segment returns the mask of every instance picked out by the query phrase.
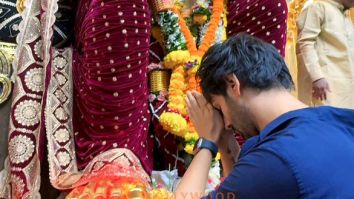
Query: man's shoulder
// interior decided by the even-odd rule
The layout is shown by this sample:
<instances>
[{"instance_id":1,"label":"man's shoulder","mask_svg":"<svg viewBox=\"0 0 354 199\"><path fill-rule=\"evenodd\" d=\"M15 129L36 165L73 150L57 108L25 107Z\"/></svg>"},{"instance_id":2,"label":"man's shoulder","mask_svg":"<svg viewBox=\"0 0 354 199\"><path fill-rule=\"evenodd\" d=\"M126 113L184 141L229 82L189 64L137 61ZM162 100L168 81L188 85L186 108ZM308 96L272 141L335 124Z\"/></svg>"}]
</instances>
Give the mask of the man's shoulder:
<instances>
[{"instance_id":1,"label":"man's shoulder","mask_svg":"<svg viewBox=\"0 0 354 199\"><path fill-rule=\"evenodd\" d=\"M348 131L352 132L354 128L354 110L337 108L326 106L323 107L311 108L300 110L294 113L294 117L289 117L289 119L280 124L271 131L267 135L258 137L254 142L252 148L257 149L265 148L283 151L284 149L297 148L305 145L314 146L321 143L321 141L326 140L329 142L334 142L338 139L344 139L347 135L344 129L349 129ZM338 135L344 135L342 137Z\"/></svg>"},{"instance_id":2,"label":"man's shoulder","mask_svg":"<svg viewBox=\"0 0 354 199\"><path fill-rule=\"evenodd\" d=\"M272 146L285 147L289 145L302 144L303 142L310 143L318 142L318 138L329 139L337 139L339 134L343 133L343 129L354 129L354 110L338 108L327 106L323 106L321 107L300 109L283 115L275 120L268 126L269 128L261 132L260 135L248 139L244 145L245 150L244 152L265 147L272 148Z\"/></svg>"}]
</instances>

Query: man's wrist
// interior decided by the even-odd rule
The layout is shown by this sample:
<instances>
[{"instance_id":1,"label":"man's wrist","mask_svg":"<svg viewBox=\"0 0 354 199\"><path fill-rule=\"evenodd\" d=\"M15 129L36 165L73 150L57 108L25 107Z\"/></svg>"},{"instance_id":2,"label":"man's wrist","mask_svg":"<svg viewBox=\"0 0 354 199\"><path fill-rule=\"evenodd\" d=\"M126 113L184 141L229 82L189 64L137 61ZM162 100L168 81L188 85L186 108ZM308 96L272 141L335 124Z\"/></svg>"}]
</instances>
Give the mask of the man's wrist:
<instances>
[{"instance_id":1,"label":"man's wrist","mask_svg":"<svg viewBox=\"0 0 354 199\"><path fill-rule=\"evenodd\" d=\"M210 151L213 157L215 157L218 152L218 147L215 142L209 140L204 138L199 138L196 144L195 145L194 152L195 156L201 149L206 149Z\"/></svg>"},{"instance_id":2,"label":"man's wrist","mask_svg":"<svg viewBox=\"0 0 354 199\"><path fill-rule=\"evenodd\" d=\"M211 158L213 158L213 154L212 151L206 148L201 148L198 153L198 154L202 153L203 154L208 154L209 157L209 154Z\"/></svg>"}]
</instances>

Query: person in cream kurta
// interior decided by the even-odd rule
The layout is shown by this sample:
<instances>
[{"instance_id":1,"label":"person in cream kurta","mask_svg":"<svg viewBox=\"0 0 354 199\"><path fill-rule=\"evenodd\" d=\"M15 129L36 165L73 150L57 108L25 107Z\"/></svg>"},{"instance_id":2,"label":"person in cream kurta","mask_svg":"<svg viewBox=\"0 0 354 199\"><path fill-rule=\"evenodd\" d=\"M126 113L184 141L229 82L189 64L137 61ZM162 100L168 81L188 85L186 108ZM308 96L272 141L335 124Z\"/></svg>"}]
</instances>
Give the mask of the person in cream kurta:
<instances>
[{"instance_id":1,"label":"person in cream kurta","mask_svg":"<svg viewBox=\"0 0 354 199\"><path fill-rule=\"evenodd\" d=\"M321 105L328 105L345 108L350 108L354 109L354 25L345 11L349 8L354 6L354 0L315 0L307 5L297 19L297 23L299 34L297 45L297 52L299 64L298 81L299 99L305 103L316 106Z\"/></svg>"}]
</instances>

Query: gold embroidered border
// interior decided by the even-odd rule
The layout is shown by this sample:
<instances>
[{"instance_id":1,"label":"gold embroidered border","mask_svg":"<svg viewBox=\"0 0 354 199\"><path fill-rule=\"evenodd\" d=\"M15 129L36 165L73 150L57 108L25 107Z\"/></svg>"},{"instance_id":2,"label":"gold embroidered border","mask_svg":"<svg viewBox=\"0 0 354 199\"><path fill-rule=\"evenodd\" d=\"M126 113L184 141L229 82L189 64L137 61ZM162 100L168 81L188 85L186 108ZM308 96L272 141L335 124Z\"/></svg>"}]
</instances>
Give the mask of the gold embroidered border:
<instances>
[{"instance_id":1,"label":"gold embroidered border","mask_svg":"<svg viewBox=\"0 0 354 199\"><path fill-rule=\"evenodd\" d=\"M76 161L74 137L72 125L72 113L73 99L72 76L71 72L72 66L72 51L70 47L62 50L54 50L51 71L51 80L48 89L48 93L45 111L46 129L46 134L48 142L48 158L49 164L50 180L53 186L58 189L67 189L67 187L63 187L59 185L59 177L64 174L71 173L77 173L78 171ZM64 121L57 114L59 110L66 115Z\"/></svg>"}]
</instances>

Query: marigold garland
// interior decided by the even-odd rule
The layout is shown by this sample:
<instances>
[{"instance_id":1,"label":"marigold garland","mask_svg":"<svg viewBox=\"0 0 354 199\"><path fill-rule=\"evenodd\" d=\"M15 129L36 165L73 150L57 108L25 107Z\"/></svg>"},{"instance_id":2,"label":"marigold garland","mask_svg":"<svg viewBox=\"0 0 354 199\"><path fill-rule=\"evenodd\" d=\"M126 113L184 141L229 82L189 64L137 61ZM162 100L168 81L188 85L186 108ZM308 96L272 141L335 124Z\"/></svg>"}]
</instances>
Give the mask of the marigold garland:
<instances>
[{"instance_id":1,"label":"marigold garland","mask_svg":"<svg viewBox=\"0 0 354 199\"><path fill-rule=\"evenodd\" d=\"M199 47L198 48L186 22L181 15L180 10L176 6L173 10L173 12L178 18L178 25L173 27L177 32L181 32L184 38L179 37L179 41L185 41L185 43L181 43L182 46L187 46L187 50L181 49L182 50L168 49L166 50L170 53L165 56L163 63L164 67L173 70L171 76L169 91L169 96L168 111L163 113L160 117L160 122L164 129L178 136L184 137L186 145L184 149L187 153L192 154L194 145L198 138L198 135L195 130L192 123L188 119L186 108L185 96L187 91L192 90L200 91L198 80L194 77L197 71L202 57L205 53L216 40L216 35L219 30L219 23L222 27L222 35L226 35L225 13L223 16L224 8L224 0L213 0L213 11L205 34ZM168 34L168 31L163 33Z\"/></svg>"},{"instance_id":2,"label":"marigold garland","mask_svg":"<svg viewBox=\"0 0 354 199\"><path fill-rule=\"evenodd\" d=\"M179 66L182 65L183 65L189 61L190 61L191 57L190 52L186 50L176 50L178 51L173 51L166 55L163 62L165 68L170 69L174 69Z\"/></svg>"},{"instance_id":3,"label":"marigold garland","mask_svg":"<svg viewBox=\"0 0 354 199\"><path fill-rule=\"evenodd\" d=\"M219 22L222 17L222 14L224 10L224 1L222 0L214 0L213 3L213 12L210 21L209 25L208 30L201 44L197 50L197 48L196 44L192 35L185 21L178 11L176 14L179 15L179 24L182 32L185 38L187 43L187 47L189 51L192 55L196 55L200 57L202 57L205 53L210 47L213 43L215 39L215 34L218 28ZM176 12L176 9L174 9L174 12Z\"/></svg>"}]
</instances>

